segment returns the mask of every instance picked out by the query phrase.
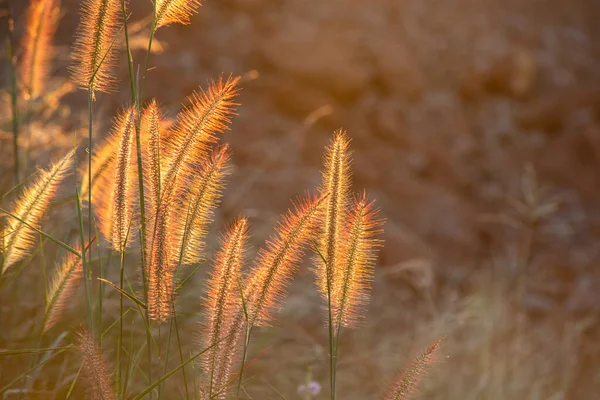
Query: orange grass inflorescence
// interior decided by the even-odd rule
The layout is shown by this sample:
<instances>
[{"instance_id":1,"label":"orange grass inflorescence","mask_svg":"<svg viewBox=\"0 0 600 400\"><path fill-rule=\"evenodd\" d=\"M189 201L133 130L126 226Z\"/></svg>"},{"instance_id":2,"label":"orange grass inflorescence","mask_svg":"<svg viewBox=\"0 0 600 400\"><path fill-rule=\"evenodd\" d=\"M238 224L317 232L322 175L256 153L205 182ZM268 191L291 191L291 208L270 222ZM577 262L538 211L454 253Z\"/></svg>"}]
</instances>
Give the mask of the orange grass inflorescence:
<instances>
[{"instance_id":1,"label":"orange grass inflorescence","mask_svg":"<svg viewBox=\"0 0 600 400\"><path fill-rule=\"evenodd\" d=\"M106 173L100 175L94 184L98 189L94 194L95 209L98 215L100 230L110 243L114 250L121 251L133 221L135 205L136 181L133 175L135 167L133 150L135 134L135 108L124 110L116 119L110 140L115 143L109 147L115 153L107 159L111 159Z\"/></svg>"},{"instance_id":2,"label":"orange grass inflorescence","mask_svg":"<svg viewBox=\"0 0 600 400\"><path fill-rule=\"evenodd\" d=\"M266 247L259 250L254 266L247 280L245 296L248 304L251 326L255 325L259 326L268 324L272 318L273 312L279 307L292 276L307 244L313 235L315 235L319 220L318 216L330 194L326 193L317 197L300 200L295 207L295 211L289 211L276 226L275 233L266 243Z\"/></svg>"},{"instance_id":3,"label":"orange grass inflorescence","mask_svg":"<svg viewBox=\"0 0 600 400\"><path fill-rule=\"evenodd\" d=\"M223 179L227 172L228 150L225 146L219 148L194 171L196 176L192 181L192 188L189 192L181 188L173 188L169 190L177 190L178 196L183 199L179 202L171 201L169 194L161 195L161 203L157 213L151 238L151 249L148 271L149 282L148 303L151 319L164 322L170 316L171 308L174 272L180 263L188 263L199 258L203 239L213 210L218 204L224 186Z\"/></svg>"},{"instance_id":4,"label":"orange grass inflorescence","mask_svg":"<svg viewBox=\"0 0 600 400\"><path fill-rule=\"evenodd\" d=\"M38 235L30 226L39 229L43 218L61 182L70 172L74 158L74 151L70 151L65 157L51 166L47 171L41 170L38 179L26 189L20 198L15 204L11 213L18 218L6 217L7 223L4 229L4 247L2 273L25 257L34 246Z\"/></svg>"},{"instance_id":5,"label":"orange grass inflorescence","mask_svg":"<svg viewBox=\"0 0 600 400\"><path fill-rule=\"evenodd\" d=\"M442 343L442 339L439 339L427 348L426 351L414 359L409 366L400 371L397 378L384 398L384 400L399 400L408 399L412 397L416 394L418 385L424 375L435 360L436 355Z\"/></svg>"},{"instance_id":6,"label":"orange grass inflorescence","mask_svg":"<svg viewBox=\"0 0 600 400\"><path fill-rule=\"evenodd\" d=\"M77 343L82 359L82 374L88 385L87 393L90 399L95 400L111 400L116 399L112 386L112 378L109 367L103 358L92 336L86 329L82 328L77 334Z\"/></svg>"},{"instance_id":7,"label":"orange grass inflorescence","mask_svg":"<svg viewBox=\"0 0 600 400\"><path fill-rule=\"evenodd\" d=\"M224 342L227 326L231 324L231 320L234 316L234 310L238 309L241 304L238 281L240 272L244 262L245 243L248 236L248 221L244 217L233 224L222 241L221 247L215 257L214 268L207 283L208 291L205 301L206 318L207 322L202 336L203 340L203 348L209 348L208 354L203 360L204 370L210 378L209 385L210 396L219 391L225 384L228 378L225 370L218 368L218 363L225 351L229 353L234 350L226 347Z\"/></svg>"},{"instance_id":8,"label":"orange grass inflorescence","mask_svg":"<svg viewBox=\"0 0 600 400\"><path fill-rule=\"evenodd\" d=\"M114 85L115 79L110 70L116 62L116 50L118 43L116 36L119 29L121 10L121 2L117 0L84 0L81 4L81 18L77 30L75 42L73 46L72 57L74 62L71 68L72 77L78 86L89 91L93 99L95 91L110 92Z\"/></svg>"},{"instance_id":9,"label":"orange grass inflorescence","mask_svg":"<svg viewBox=\"0 0 600 400\"><path fill-rule=\"evenodd\" d=\"M43 331L46 331L56 324L73 298L80 283L83 277L82 259L72 253L68 253L60 265L56 268L47 293L47 301L45 309L45 316L43 326Z\"/></svg>"},{"instance_id":10,"label":"orange grass inflorescence","mask_svg":"<svg viewBox=\"0 0 600 400\"><path fill-rule=\"evenodd\" d=\"M60 10L60 4L58 0L34 0L28 7L26 19L26 30L21 44L22 50L21 59L19 65L20 86L26 99L30 99L37 98L43 93L47 79L51 61L53 55L52 40L58 25Z\"/></svg>"},{"instance_id":11,"label":"orange grass inflorescence","mask_svg":"<svg viewBox=\"0 0 600 400\"><path fill-rule=\"evenodd\" d=\"M317 286L326 301L330 295L332 303L336 300L330 290L334 288L339 277L338 271L342 269L340 265L341 248L346 240L346 229L351 181L351 154L349 148L349 140L345 131L340 129L335 132L333 138L325 151L322 178L321 192L330 194L327 200L323 215L322 233L320 235L319 246L326 262L318 256L316 261Z\"/></svg>"},{"instance_id":12,"label":"orange grass inflorescence","mask_svg":"<svg viewBox=\"0 0 600 400\"><path fill-rule=\"evenodd\" d=\"M364 315L364 310L369 301L369 291L374 272L375 250L382 242L374 237L382 232L380 228L383 222L377 219L378 210L374 208L374 202L369 202L364 194L356 199L352 210L349 216L348 233L346 240L342 244L342 250L340 260L338 277L335 282L332 296L335 300L332 310L333 321L335 321L336 329L343 327L355 327Z\"/></svg>"},{"instance_id":13,"label":"orange grass inflorescence","mask_svg":"<svg viewBox=\"0 0 600 400\"><path fill-rule=\"evenodd\" d=\"M168 25L173 23L177 23L185 25L189 24L192 16L201 4L200 0L156 0L155 27L157 29L162 26Z\"/></svg>"}]
</instances>

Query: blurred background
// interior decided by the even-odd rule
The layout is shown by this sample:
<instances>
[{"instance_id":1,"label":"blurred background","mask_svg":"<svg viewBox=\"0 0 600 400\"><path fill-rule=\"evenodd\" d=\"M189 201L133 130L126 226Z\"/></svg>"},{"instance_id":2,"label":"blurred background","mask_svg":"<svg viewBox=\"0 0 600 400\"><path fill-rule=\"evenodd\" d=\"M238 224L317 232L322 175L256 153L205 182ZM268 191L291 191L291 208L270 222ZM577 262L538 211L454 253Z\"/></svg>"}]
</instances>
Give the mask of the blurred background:
<instances>
[{"instance_id":1,"label":"blurred background","mask_svg":"<svg viewBox=\"0 0 600 400\"><path fill-rule=\"evenodd\" d=\"M277 218L290 206L290 199L319 186L322 151L335 128L347 128L354 152L354 191L367 190L385 217L385 247L380 251L369 311L363 327L343 332L338 377L339 399L375 399L400 367L437 338L445 337L440 360L423 386L422 399L600 399L600 2L593 0L321 0L208 0L189 25L159 29L147 90L174 118L184 98L210 78L231 74L243 76L238 115L222 140L232 146L235 167L209 239L214 246L219 231L238 214L251 217L254 251L268 236ZM327 399L327 337L323 312L308 257L294 282L276 328L262 330L253 346L255 354L270 345L249 371L248 399L301 398L297 388L309 378L324 385L317 399ZM73 132L85 136L85 93L68 89L54 112L29 124L28 166L44 166L73 140ZM78 19L76 0L63 0L63 14L55 42L58 49L53 68L56 90L64 89L69 48ZM122 52L119 67L121 92L98 96L96 115L100 131L105 134L117 109L128 103L129 95L126 66ZM150 1L130 1L135 65L143 61ZM9 189L11 157L8 95L3 94L1 119L2 193ZM183 328L192 337L197 324L202 279L180 298ZM20 18L28 2L12 0L19 35L23 28ZM7 86L5 65L0 70ZM2 316L10 315L4 302ZM178 387L178 375L169 384Z\"/></svg>"}]
</instances>

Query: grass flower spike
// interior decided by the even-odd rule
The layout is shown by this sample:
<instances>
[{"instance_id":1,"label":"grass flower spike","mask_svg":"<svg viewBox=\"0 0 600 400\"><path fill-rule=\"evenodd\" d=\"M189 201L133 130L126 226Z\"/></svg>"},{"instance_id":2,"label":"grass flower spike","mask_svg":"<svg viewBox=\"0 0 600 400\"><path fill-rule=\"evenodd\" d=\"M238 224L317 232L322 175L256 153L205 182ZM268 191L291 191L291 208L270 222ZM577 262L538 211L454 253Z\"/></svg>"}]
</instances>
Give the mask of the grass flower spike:
<instances>
[{"instance_id":1,"label":"grass flower spike","mask_svg":"<svg viewBox=\"0 0 600 400\"><path fill-rule=\"evenodd\" d=\"M441 344L442 340L440 339L428 347L426 351L412 361L410 365L400 372L398 377L385 397L384 400L399 400L410 399L416 394L418 384L433 362Z\"/></svg>"},{"instance_id":2,"label":"grass flower spike","mask_svg":"<svg viewBox=\"0 0 600 400\"><path fill-rule=\"evenodd\" d=\"M260 250L256 258L255 266L247 282L246 289L246 296L250 311L250 325L267 325L272 318L272 314L279 306L297 264L301 257L304 247L315 233L318 221L317 217L328 198L327 194L316 198L300 201L295 208L295 212L289 211L275 229L275 235L267 242L266 247Z\"/></svg>"},{"instance_id":3,"label":"grass flower spike","mask_svg":"<svg viewBox=\"0 0 600 400\"><path fill-rule=\"evenodd\" d=\"M349 147L349 140L345 132L341 129L336 131L330 144L326 149L324 159L323 181L321 189L321 193L329 193L324 212L324 219L323 230L319 243L322 252L327 264L320 258L317 259L317 285L323 297L327 300L328 294L328 281L333 289L338 278L338 273L341 269L340 260L341 248L344 244L346 231L345 226L347 218L351 175L351 157Z\"/></svg>"},{"instance_id":4,"label":"grass flower spike","mask_svg":"<svg viewBox=\"0 0 600 400\"><path fill-rule=\"evenodd\" d=\"M33 0L29 6L26 18L26 31L22 43L22 53L20 65L20 81L22 90L26 98L37 98L43 93L49 70L53 51L51 42L56 30L59 18L60 8L58 0Z\"/></svg>"},{"instance_id":5,"label":"grass flower spike","mask_svg":"<svg viewBox=\"0 0 600 400\"><path fill-rule=\"evenodd\" d=\"M116 37L120 23L121 7L120 0L84 0L81 4L81 16L80 23L77 29L76 38L73 48L73 56L74 63L71 68L72 76L77 85L84 89L89 89L93 98L95 91L109 92L114 85L114 77L111 70L116 61Z\"/></svg>"},{"instance_id":6,"label":"grass flower spike","mask_svg":"<svg viewBox=\"0 0 600 400\"><path fill-rule=\"evenodd\" d=\"M180 243L177 247L183 250L183 261L187 264L199 261L204 245L204 239L207 233L207 227L211 219L213 210L217 207L224 188L224 178L230 171L227 165L230 157L228 145L215 150L208 160L204 161L198 171L195 171L196 177L190 179L193 188L189 196L189 200L179 206L180 211L175 214L182 215L188 215L187 224L180 224L180 232L176 236L181 238Z\"/></svg>"},{"instance_id":7,"label":"grass flower spike","mask_svg":"<svg viewBox=\"0 0 600 400\"><path fill-rule=\"evenodd\" d=\"M135 180L132 175L133 151L135 128L135 112L133 108L124 112L117 118L111 139L115 142L115 151L112 169L107 171L95 184L99 187L94 196L96 211L99 215L100 229L116 251L120 251L123 245L133 217L134 195L134 188Z\"/></svg>"},{"instance_id":8,"label":"grass flower spike","mask_svg":"<svg viewBox=\"0 0 600 400\"><path fill-rule=\"evenodd\" d=\"M147 161L144 166L145 187L148 187L148 196L150 200L149 204L153 216L160 205L161 187L161 131L162 117L157 102L153 99L143 112L142 118L141 135L143 145L146 149L145 154Z\"/></svg>"},{"instance_id":9,"label":"grass flower spike","mask_svg":"<svg viewBox=\"0 0 600 400\"><path fill-rule=\"evenodd\" d=\"M98 182L103 182L101 178L105 173L110 175L114 167L114 161L116 154L116 149L117 141L109 139L104 142L95 153L93 157L92 170L92 174L93 190L98 186ZM80 191L80 196L83 200L87 198L89 187L88 172L86 167L81 173L81 179L82 181Z\"/></svg>"},{"instance_id":10,"label":"grass flower spike","mask_svg":"<svg viewBox=\"0 0 600 400\"><path fill-rule=\"evenodd\" d=\"M78 347L82 357L82 374L86 381L88 389L88 398L95 400L112 400L116 399L111 382L112 379L109 367L103 358L93 338L87 330L83 329L79 331L77 338Z\"/></svg>"},{"instance_id":11,"label":"grass flower spike","mask_svg":"<svg viewBox=\"0 0 600 400\"><path fill-rule=\"evenodd\" d=\"M223 342L226 325L231 323L232 312L240 302L237 279L244 260L244 249L248 234L248 223L246 219L239 219L231 228L224 238L220 249L215 258L215 266L208 283L208 292L206 301L207 319L206 329L202 337L204 338L203 348L210 348L208 355L204 360L204 368L210 378L209 386L210 396L219 391L228 379L227 369L219 368L219 361L224 359L233 349L227 348Z\"/></svg>"},{"instance_id":12,"label":"grass flower spike","mask_svg":"<svg viewBox=\"0 0 600 400\"><path fill-rule=\"evenodd\" d=\"M76 292L78 285L83 277L83 272L81 259L70 252L58 267L55 272L48 291L43 328L44 332L51 328L60 318L66 307L68 307Z\"/></svg>"},{"instance_id":13,"label":"grass flower spike","mask_svg":"<svg viewBox=\"0 0 600 400\"><path fill-rule=\"evenodd\" d=\"M369 290L373 275L373 269L376 247L381 245L380 240L373 238L376 234L381 233L380 227L383 221L377 220L377 210L373 208L373 202L368 202L364 193L360 198L356 199L349 221L349 228L347 240L343 244L343 254L340 260L340 266L339 277L333 291L334 304L332 312L335 323L338 330L342 327L354 327L364 314L364 309L369 300Z\"/></svg>"},{"instance_id":14,"label":"grass flower spike","mask_svg":"<svg viewBox=\"0 0 600 400\"><path fill-rule=\"evenodd\" d=\"M177 23L185 25L189 24L191 17L202 3L198 0L156 0L156 22L155 20L156 29L162 26L168 25L173 23Z\"/></svg>"},{"instance_id":15,"label":"grass flower spike","mask_svg":"<svg viewBox=\"0 0 600 400\"><path fill-rule=\"evenodd\" d=\"M3 273L17 262L25 257L35 245L37 233L26 225L29 225L39 229L44 215L61 182L68 174L72 167L74 151L71 151L62 159L53 165L46 171L42 170L37 181L27 188L12 210L12 214L25 222L9 216L7 225L4 230L6 235L4 239L5 243L4 258L2 270Z\"/></svg>"},{"instance_id":16,"label":"grass flower spike","mask_svg":"<svg viewBox=\"0 0 600 400\"><path fill-rule=\"evenodd\" d=\"M182 174L185 175L186 169L190 173L190 167L201 164L208 148L209 143L215 142L215 135L226 130L235 106L233 99L237 93L236 85L240 78L229 78L223 83L222 79L211 83L206 91L201 89L199 93L194 92L188 99L190 104L179 114L177 124L170 133L168 138L165 142L166 171L164 175L164 197L170 197L175 186L181 186Z\"/></svg>"}]
</instances>

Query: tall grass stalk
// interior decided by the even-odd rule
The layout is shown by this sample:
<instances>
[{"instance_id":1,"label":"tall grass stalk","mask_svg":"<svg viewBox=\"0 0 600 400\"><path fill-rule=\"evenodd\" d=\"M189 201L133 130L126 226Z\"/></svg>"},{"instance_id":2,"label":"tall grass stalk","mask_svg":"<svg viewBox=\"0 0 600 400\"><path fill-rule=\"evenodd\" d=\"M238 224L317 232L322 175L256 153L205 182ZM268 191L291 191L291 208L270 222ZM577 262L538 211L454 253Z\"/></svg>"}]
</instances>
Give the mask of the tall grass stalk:
<instances>
[{"instance_id":1,"label":"tall grass stalk","mask_svg":"<svg viewBox=\"0 0 600 400\"><path fill-rule=\"evenodd\" d=\"M84 279L83 277L87 309L87 314L88 325L90 332L94 332L94 322L92 305L91 294L92 277L90 268L87 262L86 254L87 248L85 244L85 239L81 201L78 188L76 186L76 203L79 226L79 230L81 247L81 255Z\"/></svg>"},{"instance_id":2,"label":"tall grass stalk","mask_svg":"<svg viewBox=\"0 0 600 400\"><path fill-rule=\"evenodd\" d=\"M334 330L332 314L331 291L331 275L328 271L326 274L327 296L328 322L329 350L329 360L330 382L330 399L333 400L336 398L335 388L336 376L336 364L335 359L337 351L336 340L335 341L336 336ZM325 257L319 249L317 243L313 241L313 249L321 259L326 269L331 268ZM338 330L338 338L339 336L339 328Z\"/></svg>"},{"instance_id":3,"label":"tall grass stalk","mask_svg":"<svg viewBox=\"0 0 600 400\"><path fill-rule=\"evenodd\" d=\"M8 21L8 53L10 73L10 86L12 121L13 143L14 165L14 184L18 185L20 181L19 164L19 149L18 138L19 134L18 97L17 74L17 60L14 36L14 22L11 11L10 5L6 4L6 9Z\"/></svg>"},{"instance_id":4,"label":"tall grass stalk","mask_svg":"<svg viewBox=\"0 0 600 400\"><path fill-rule=\"evenodd\" d=\"M124 282L125 250L129 236L131 225L131 220L128 227L128 228L121 251L120 260L120 282L119 286L121 290L120 297L119 331L117 352L116 359L116 380L115 384L116 390L117 395L122 396L121 385L121 359L122 347L123 325L123 318L124 314L123 309L123 293L122 293Z\"/></svg>"}]
</instances>

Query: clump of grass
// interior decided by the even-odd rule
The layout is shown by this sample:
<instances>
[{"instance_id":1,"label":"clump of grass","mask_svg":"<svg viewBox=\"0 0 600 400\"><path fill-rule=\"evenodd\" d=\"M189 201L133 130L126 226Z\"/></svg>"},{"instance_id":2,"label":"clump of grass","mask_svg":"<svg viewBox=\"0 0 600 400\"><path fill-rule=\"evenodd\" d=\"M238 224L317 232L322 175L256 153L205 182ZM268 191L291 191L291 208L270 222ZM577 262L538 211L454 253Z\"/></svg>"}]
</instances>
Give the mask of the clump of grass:
<instances>
[{"instance_id":1,"label":"clump of grass","mask_svg":"<svg viewBox=\"0 0 600 400\"><path fill-rule=\"evenodd\" d=\"M76 335L82 361L81 372L89 388L88 398L105 399L127 398L128 383L143 369L148 386L132 398L163 396L163 382L178 371L183 374L186 398L190 398L185 367L201 356L203 376L193 376L203 383L195 392L205 399L226 399L235 380L239 397L252 334L256 327L271 325L308 247L313 246L318 290L326 301L329 336L331 399L335 399L338 346L342 327L354 327L364 317L382 225L373 202L364 193L351 200L351 142L344 130L337 130L325 151L322 183L317 194L304 196L278 222L273 234L257 254L249 271L243 271L249 234L249 220L240 217L229 228L216 253L204 304L206 320L201 332L202 351L185 361L178 325L175 294L193 277L197 268L180 282L177 275L185 266L203 263L207 250L208 227L222 196L230 169L231 148L219 142L221 134L228 130L235 111L240 77L219 78L191 94L173 126L166 130L163 115L155 99L143 105L143 95L154 33L159 27L174 23L187 24L201 2L194 0L155 0L142 86L134 83L133 60L128 38L126 1L88 0L82 3L82 16L73 48L73 77L79 86L88 90L88 163L75 192L81 250L75 250L40 230L40 224L52 197L74 163L74 150L44 173L25 192L12 211L4 231L3 272L32 252L37 232L54 241L70 252L55 270L49 289L41 332L47 334L58 321L83 280L86 293L88 326ZM110 71L116 60L116 36L122 20L130 75L131 104L117 117L111 137L93 152L92 104L96 93L114 90L114 74ZM23 86L31 98L40 94L43 84L49 41L56 23L50 10L57 0L35 0L28 23L26 58L30 67L21 70ZM102 258L93 260L89 245L94 240L92 215L97 215L99 231L109 245L108 253L120 253L120 281L118 285L105 278ZM410 393L439 343L418 358L393 388L391 398ZM135 350L133 334L127 352L124 346L124 317L130 310L137 310L146 335L146 342ZM119 317L103 332L103 282L119 292L120 302ZM115 325L119 326L115 383L104 352L104 338ZM127 252L139 234L141 288L131 284ZM179 366L169 371L169 352L173 330L179 351ZM81 197L88 197L88 247L84 247L85 240ZM154 353L164 365L164 374L155 380ZM161 339L161 325L169 321L167 342ZM146 366L140 368L142 352L147 352ZM91 279L97 275L100 283L95 289ZM125 298L135 307L125 311ZM138 298L139 288L143 293L143 299ZM94 290L98 300L93 306ZM239 363L239 373L232 373Z\"/></svg>"}]
</instances>

